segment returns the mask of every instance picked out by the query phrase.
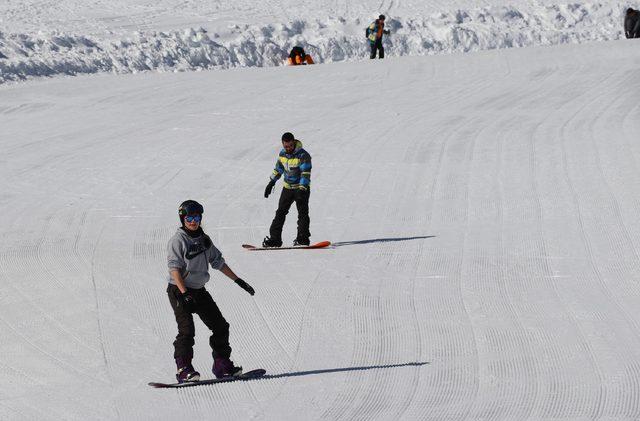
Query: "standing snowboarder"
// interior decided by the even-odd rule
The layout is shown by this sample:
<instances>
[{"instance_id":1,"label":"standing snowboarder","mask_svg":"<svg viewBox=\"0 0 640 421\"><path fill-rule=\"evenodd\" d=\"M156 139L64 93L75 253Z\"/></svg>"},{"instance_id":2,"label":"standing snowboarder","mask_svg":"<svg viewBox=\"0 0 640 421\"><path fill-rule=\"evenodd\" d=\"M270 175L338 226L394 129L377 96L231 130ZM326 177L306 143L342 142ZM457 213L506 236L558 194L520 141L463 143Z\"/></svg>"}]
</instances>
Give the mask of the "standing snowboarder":
<instances>
[{"instance_id":1,"label":"standing snowboarder","mask_svg":"<svg viewBox=\"0 0 640 421\"><path fill-rule=\"evenodd\" d=\"M213 244L209 236L205 234L201 226L203 206L196 201L188 200L180 205L178 211L181 226L168 242L168 268L169 272L167 293L178 325L178 334L174 342L174 356L177 367L176 379L180 383L199 380L200 375L192 365L195 331L192 313L197 314L204 323L212 332L210 339L213 357L213 374L218 378L227 377L242 374L242 367L238 367L230 360L231 348L229 344L229 325L209 293L204 286L209 280L209 265L220 271L251 295L255 293L252 287L236 275L226 263L221 253Z\"/></svg>"},{"instance_id":2,"label":"standing snowboarder","mask_svg":"<svg viewBox=\"0 0 640 421\"><path fill-rule=\"evenodd\" d=\"M370 46L371 50L370 59L376 59L376 52L378 52L380 60L384 58L384 48L382 43L383 35L388 35L390 31L384 29L385 19L385 15L381 15L366 29L366 33Z\"/></svg>"},{"instance_id":3,"label":"standing snowboarder","mask_svg":"<svg viewBox=\"0 0 640 421\"><path fill-rule=\"evenodd\" d=\"M307 151L303 149L301 141L295 139L293 133L287 132L282 135L282 142L283 148L280 152L277 162L263 196L267 199L273 190L277 180L284 174L284 183L275 217L270 227L270 234L263 240L263 247L282 247L281 235L285 219L291 206L295 201L298 212L297 236L294 242L294 246L310 244L310 234L309 227L310 223L309 214L310 180L312 166L311 157Z\"/></svg>"}]
</instances>

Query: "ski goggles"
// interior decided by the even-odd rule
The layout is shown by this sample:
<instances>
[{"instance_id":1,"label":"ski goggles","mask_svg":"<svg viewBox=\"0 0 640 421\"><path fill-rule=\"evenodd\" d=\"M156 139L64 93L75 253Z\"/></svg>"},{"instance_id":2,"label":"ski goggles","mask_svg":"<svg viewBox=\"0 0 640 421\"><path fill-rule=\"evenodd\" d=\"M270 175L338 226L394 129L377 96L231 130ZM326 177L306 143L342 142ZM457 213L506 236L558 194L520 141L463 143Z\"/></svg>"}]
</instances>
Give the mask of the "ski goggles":
<instances>
[{"instance_id":1,"label":"ski goggles","mask_svg":"<svg viewBox=\"0 0 640 421\"><path fill-rule=\"evenodd\" d=\"M189 215L184 217L185 221L190 222L188 223L197 222L201 222L202 218L202 216L200 215Z\"/></svg>"}]
</instances>

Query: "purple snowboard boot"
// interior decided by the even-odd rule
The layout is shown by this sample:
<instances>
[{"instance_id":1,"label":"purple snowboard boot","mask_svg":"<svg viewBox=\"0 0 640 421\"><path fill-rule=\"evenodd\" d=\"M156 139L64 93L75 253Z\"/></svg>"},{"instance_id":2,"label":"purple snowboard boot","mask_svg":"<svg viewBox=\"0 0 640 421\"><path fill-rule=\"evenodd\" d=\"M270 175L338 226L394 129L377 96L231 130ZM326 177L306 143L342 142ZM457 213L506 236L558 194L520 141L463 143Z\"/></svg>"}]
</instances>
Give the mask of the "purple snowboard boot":
<instances>
[{"instance_id":1,"label":"purple snowboard boot","mask_svg":"<svg viewBox=\"0 0 640 421\"><path fill-rule=\"evenodd\" d=\"M200 379L200 375L194 368L191 363L191 358L179 358L174 359L176 360L177 370L176 378L178 383L182 383L192 381L197 381Z\"/></svg>"},{"instance_id":2,"label":"purple snowboard boot","mask_svg":"<svg viewBox=\"0 0 640 421\"><path fill-rule=\"evenodd\" d=\"M216 378L220 379L225 377L236 376L242 374L242 366L235 366L233 362L228 358L219 357L215 357L212 371Z\"/></svg>"}]
</instances>

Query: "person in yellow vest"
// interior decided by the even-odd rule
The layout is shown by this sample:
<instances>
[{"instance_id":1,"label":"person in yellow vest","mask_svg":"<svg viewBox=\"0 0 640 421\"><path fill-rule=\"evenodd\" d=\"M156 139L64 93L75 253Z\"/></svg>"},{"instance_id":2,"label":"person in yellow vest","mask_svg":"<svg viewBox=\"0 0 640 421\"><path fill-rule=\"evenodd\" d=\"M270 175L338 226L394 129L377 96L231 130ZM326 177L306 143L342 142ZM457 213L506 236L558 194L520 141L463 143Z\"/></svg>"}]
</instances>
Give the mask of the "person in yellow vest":
<instances>
[{"instance_id":1,"label":"person in yellow vest","mask_svg":"<svg viewBox=\"0 0 640 421\"><path fill-rule=\"evenodd\" d=\"M370 59L376 59L376 54L378 51L379 58L382 59L384 58L384 48L382 42L383 35L389 35L390 31L384 29L385 19L385 15L380 15L366 30L366 35L370 45L371 50Z\"/></svg>"},{"instance_id":2,"label":"person in yellow vest","mask_svg":"<svg viewBox=\"0 0 640 421\"><path fill-rule=\"evenodd\" d=\"M299 46L294 46L291 51L288 58L288 65L300 65L315 64L311 56L305 53L304 49Z\"/></svg>"}]
</instances>

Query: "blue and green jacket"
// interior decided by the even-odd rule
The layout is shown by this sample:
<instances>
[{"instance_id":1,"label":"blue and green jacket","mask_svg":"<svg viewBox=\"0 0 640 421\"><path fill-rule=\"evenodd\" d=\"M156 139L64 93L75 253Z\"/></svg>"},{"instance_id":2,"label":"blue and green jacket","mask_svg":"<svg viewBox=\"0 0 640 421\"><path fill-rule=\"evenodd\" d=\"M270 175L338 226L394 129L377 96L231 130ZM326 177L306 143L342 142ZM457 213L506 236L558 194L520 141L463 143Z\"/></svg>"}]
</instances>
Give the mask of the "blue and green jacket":
<instances>
[{"instance_id":1,"label":"blue and green jacket","mask_svg":"<svg viewBox=\"0 0 640 421\"><path fill-rule=\"evenodd\" d=\"M310 181L312 165L310 154L302 148L302 142L296 139L296 147L292 154L287 154L284 148L280 151L279 156L272 174L270 178L274 181L278 180L284 174L283 184L284 182L284 188L291 189L304 189L308 190L310 187Z\"/></svg>"}]
</instances>

